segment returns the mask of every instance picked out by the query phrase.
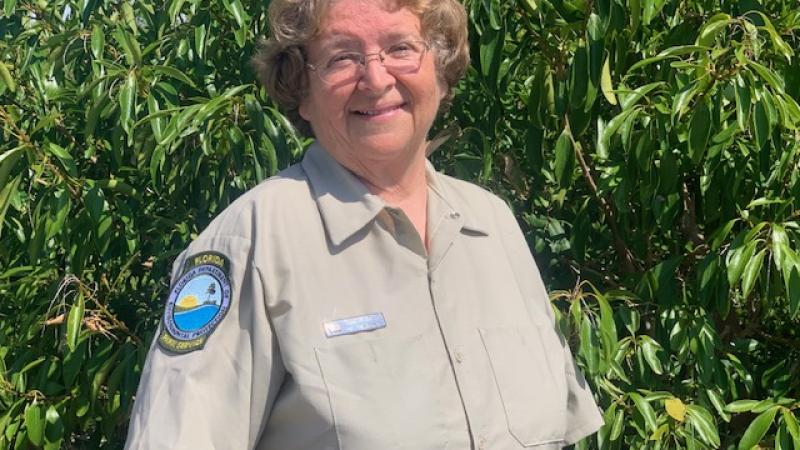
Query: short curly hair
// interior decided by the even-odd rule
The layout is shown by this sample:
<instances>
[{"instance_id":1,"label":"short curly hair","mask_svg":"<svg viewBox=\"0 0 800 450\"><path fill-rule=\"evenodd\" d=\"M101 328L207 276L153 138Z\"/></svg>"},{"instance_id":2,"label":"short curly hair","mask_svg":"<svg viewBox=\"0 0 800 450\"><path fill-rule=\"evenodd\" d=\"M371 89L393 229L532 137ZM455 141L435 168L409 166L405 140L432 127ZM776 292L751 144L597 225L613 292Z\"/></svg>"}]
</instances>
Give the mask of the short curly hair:
<instances>
[{"instance_id":1,"label":"short curly hair","mask_svg":"<svg viewBox=\"0 0 800 450\"><path fill-rule=\"evenodd\" d=\"M305 46L319 34L320 24L329 5L333 0L272 0L269 6L270 36L260 43L258 53L251 59L254 69L271 98L275 100L287 116L302 133L311 134L310 125L299 115L299 106L308 93L308 73ZM469 64L467 16L463 5L456 0L384 0L399 8L408 8L420 18L423 38L431 44L435 56L437 76L446 87L446 94L439 108L446 108L452 99L455 86L463 76Z\"/></svg>"}]
</instances>

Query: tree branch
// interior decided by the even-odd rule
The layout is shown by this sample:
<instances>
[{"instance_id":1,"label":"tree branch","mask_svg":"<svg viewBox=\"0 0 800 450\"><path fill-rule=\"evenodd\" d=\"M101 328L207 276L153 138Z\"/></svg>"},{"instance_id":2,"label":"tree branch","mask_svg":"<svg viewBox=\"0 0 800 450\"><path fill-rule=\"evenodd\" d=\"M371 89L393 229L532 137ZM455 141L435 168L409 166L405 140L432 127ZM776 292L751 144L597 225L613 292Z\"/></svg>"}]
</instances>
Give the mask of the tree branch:
<instances>
[{"instance_id":1,"label":"tree branch","mask_svg":"<svg viewBox=\"0 0 800 450\"><path fill-rule=\"evenodd\" d=\"M623 239L617 223L615 209L612 205L610 199L600 193L591 171L584 156L581 146L576 143L574 145L576 156L580 165L584 178L597 198L607 219L613 235L613 241L616 252L622 257L622 266L626 273L632 273L636 272L638 268L632 253Z\"/></svg>"}]
</instances>

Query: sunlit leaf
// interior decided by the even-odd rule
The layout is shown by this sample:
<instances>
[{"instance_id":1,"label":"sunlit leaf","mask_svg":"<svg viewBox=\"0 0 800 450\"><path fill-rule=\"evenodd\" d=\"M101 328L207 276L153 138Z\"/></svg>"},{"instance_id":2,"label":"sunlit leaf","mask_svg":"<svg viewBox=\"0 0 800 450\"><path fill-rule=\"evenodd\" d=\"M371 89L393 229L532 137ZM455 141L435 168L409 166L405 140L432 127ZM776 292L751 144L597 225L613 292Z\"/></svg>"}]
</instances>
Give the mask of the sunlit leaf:
<instances>
[{"instance_id":1,"label":"sunlit leaf","mask_svg":"<svg viewBox=\"0 0 800 450\"><path fill-rule=\"evenodd\" d=\"M685 419L687 408L685 404L680 399L676 398L673 398L665 400L665 408L669 416L679 422L683 422Z\"/></svg>"},{"instance_id":2,"label":"sunlit leaf","mask_svg":"<svg viewBox=\"0 0 800 450\"><path fill-rule=\"evenodd\" d=\"M758 415L748 426L739 442L738 447L739 450L749 450L760 442L770 428L777 412L780 407L774 406Z\"/></svg>"},{"instance_id":3,"label":"sunlit leaf","mask_svg":"<svg viewBox=\"0 0 800 450\"><path fill-rule=\"evenodd\" d=\"M37 446L41 446L44 441L45 419L45 411L42 405L35 401L25 409L24 422L28 438L30 442Z\"/></svg>"},{"instance_id":4,"label":"sunlit leaf","mask_svg":"<svg viewBox=\"0 0 800 450\"><path fill-rule=\"evenodd\" d=\"M78 294L74 303L70 308L67 320L66 339L67 345L72 352L77 348L78 337L80 333L84 316L85 303L83 295Z\"/></svg>"}]
</instances>

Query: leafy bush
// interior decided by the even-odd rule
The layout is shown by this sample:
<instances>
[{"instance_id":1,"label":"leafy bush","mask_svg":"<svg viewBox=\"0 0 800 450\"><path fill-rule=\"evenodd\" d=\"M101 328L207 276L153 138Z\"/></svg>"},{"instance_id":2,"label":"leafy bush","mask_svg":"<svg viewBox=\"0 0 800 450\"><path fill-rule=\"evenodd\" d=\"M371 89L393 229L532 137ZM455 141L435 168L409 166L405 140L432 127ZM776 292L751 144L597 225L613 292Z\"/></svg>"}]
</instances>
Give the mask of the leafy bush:
<instances>
[{"instance_id":1,"label":"leafy bush","mask_svg":"<svg viewBox=\"0 0 800 450\"><path fill-rule=\"evenodd\" d=\"M795 0L517 0L469 0L473 63L452 108L441 118L438 131L451 137L433 157L441 169L484 185L507 198L517 212L550 288L560 323L605 412L606 426L579 448L800 448L797 313L800 308L800 182L800 36L800 13ZM120 448L141 367L165 298L172 258L223 208L242 192L299 159L307 144L256 85L248 63L258 37L265 34L267 2L240 0L151 2L5 0L0 27L0 448Z\"/></svg>"}]
</instances>

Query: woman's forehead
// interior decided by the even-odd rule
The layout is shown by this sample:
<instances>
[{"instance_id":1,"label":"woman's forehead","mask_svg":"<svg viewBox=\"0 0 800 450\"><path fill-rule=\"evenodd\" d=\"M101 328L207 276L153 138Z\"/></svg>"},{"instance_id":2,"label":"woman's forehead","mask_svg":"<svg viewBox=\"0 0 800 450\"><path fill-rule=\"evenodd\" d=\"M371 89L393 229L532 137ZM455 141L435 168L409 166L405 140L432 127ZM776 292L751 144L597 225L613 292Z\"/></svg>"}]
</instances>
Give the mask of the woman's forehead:
<instances>
[{"instance_id":1,"label":"woman's forehead","mask_svg":"<svg viewBox=\"0 0 800 450\"><path fill-rule=\"evenodd\" d=\"M396 2L388 1L355 0L333 0L324 11L320 23L320 27L315 40L322 41L327 45L335 45L361 42L366 38L382 41L412 37L418 37L420 32L420 20L416 13L407 8L394 6Z\"/></svg>"}]
</instances>

